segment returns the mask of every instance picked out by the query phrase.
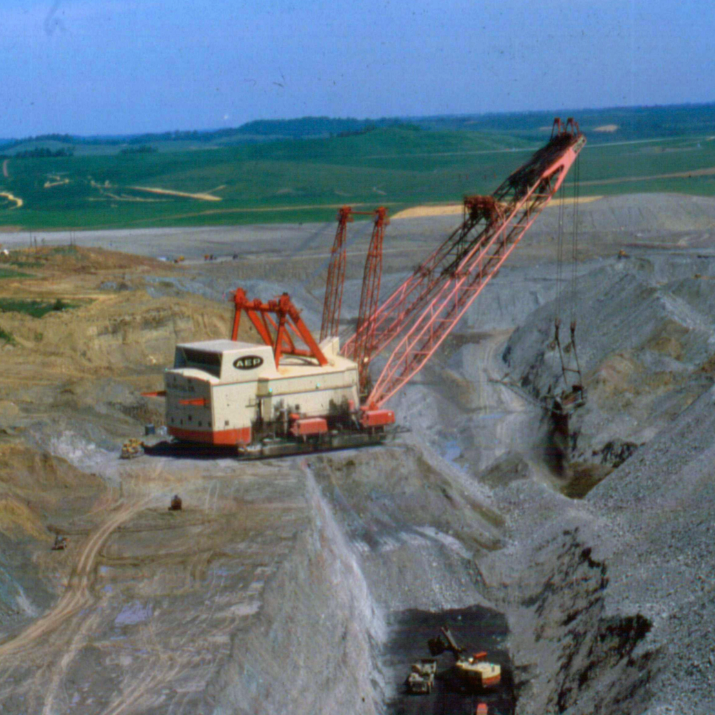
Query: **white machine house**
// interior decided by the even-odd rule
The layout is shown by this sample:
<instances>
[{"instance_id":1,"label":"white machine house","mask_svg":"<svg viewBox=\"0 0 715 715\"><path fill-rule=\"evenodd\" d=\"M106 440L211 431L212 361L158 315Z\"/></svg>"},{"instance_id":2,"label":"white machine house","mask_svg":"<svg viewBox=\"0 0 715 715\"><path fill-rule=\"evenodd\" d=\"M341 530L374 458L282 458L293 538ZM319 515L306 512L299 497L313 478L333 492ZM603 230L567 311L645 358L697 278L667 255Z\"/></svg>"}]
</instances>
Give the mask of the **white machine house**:
<instances>
[{"instance_id":1,"label":"white machine house","mask_svg":"<svg viewBox=\"0 0 715 715\"><path fill-rule=\"evenodd\" d=\"M239 288L234 297L236 308L232 339L177 344L174 366L165 372L166 420L169 434L183 442L238 448L239 455L258 457L372 444L385 439L385 427L395 421L391 410L368 410L360 407L357 363L339 354L339 338L330 336L317 345L287 294L267 303L246 300L244 292ZM265 343L259 344L237 341L241 312L246 313ZM296 346L299 339L306 347Z\"/></svg>"}]
</instances>

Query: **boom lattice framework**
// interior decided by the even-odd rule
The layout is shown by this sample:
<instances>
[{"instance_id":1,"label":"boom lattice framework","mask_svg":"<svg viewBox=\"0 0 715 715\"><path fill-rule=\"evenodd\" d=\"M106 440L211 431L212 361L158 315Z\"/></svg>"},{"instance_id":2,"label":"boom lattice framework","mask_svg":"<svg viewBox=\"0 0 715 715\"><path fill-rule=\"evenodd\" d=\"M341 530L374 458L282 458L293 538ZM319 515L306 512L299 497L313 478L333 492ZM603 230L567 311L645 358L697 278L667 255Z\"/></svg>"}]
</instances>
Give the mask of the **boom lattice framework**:
<instances>
[{"instance_id":1,"label":"boom lattice framework","mask_svg":"<svg viewBox=\"0 0 715 715\"><path fill-rule=\"evenodd\" d=\"M356 345L365 344L370 355L374 357L394 341L398 341L365 403L369 409L379 408L416 374L421 370L505 261L534 221L558 190L586 142L576 123L570 118L565 126L556 118L549 143L536 152L526 164L510 175L491 196L465 198L463 223L392 293L366 323L361 326L345 345L344 354L356 359Z\"/></svg>"}]
</instances>

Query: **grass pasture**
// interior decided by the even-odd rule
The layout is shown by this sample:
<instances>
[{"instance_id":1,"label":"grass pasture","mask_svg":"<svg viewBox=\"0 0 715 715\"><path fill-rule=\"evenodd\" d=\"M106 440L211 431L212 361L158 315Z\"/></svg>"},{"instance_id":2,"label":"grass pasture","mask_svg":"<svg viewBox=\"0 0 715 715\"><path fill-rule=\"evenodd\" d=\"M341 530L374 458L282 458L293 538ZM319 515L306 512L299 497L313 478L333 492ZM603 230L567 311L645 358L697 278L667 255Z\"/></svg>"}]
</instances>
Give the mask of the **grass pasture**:
<instances>
[{"instance_id":1,"label":"grass pasture","mask_svg":"<svg viewBox=\"0 0 715 715\"><path fill-rule=\"evenodd\" d=\"M216 143L159 142L156 152L121 154L115 145L110 154L94 143L91 151L65 157L1 159L4 171L0 174L0 226L34 229L76 229L315 221L329 220L339 205L370 207L386 204L393 213L413 205L459 201L464 194L491 192L548 137L547 113L472 119L445 118L400 125L389 125L349 135L230 144L224 135ZM581 195L601 195L659 191L715 196L715 108L699 109L606 110L584 114L583 127L590 139L580 162Z\"/></svg>"},{"instance_id":2,"label":"grass pasture","mask_svg":"<svg viewBox=\"0 0 715 715\"><path fill-rule=\"evenodd\" d=\"M32 277L29 274L9 268L0 265L0 280L5 279L12 279Z\"/></svg>"},{"instance_id":3,"label":"grass pasture","mask_svg":"<svg viewBox=\"0 0 715 715\"><path fill-rule=\"evenodd\" d=\"M76 305L64 302L60 298L50 302L30 299L22 299L0 298L0 313L21 313L39 319L52 312L58 312L77 307Z\"/></svg>"}]
</instances>

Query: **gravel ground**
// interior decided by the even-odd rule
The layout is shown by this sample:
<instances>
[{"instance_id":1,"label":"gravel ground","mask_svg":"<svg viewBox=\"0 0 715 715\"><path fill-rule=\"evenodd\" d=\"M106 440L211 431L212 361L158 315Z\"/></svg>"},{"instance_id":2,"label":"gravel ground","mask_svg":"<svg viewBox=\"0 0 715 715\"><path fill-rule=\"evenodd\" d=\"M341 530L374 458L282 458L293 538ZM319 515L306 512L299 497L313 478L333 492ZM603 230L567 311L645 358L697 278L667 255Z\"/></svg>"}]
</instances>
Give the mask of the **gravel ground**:
<instances>
[{"instance_id":1,"label":"gravel ground","mask_svg":"<svg viewBox=\"0 0 715 715\"><path fill-rule=\"evenodd\" d=\"M471 613L469 641L479 647L479 619L490 614L483 640L508 671L520 713L704 713L713 711L713 458L715 454L715 317L715 200L671 196L631 196L597 201L580 208L583 227L578 279L577 340L589 401L571 417L561 470L553 470L554 426L538 400L563 388L556 352L551 345L559 286L554 261L556 214L548 212L433 362L392 404L407 432L390 446L243 466L220 460L177 461L154 477L150 458L117 468L117 442L142 424L131 412L141 399L133 379L111 374L71 376L61 385L38 384L17 403L3 402L0 454L0 694L5 712L297 713L377 713L402 711L400 686L428 626L454 614ZM75 240L157 256L183 253L189 261L178 275L141 274L150 300L193 294L221 302L238 281L264 299L287 288L312 326L318 325L324 255L332 239L332 227L305 225L76 234ZM393 221L383 290L397 283L413 253L417 257L455 222L448 218ZM165 529L165 502L179 488L196 504L190 525ZM356 228L344 305L356 305L367 224ZM74 528L70 550L51 554L51 528ZM158 335L139 326L127 339L135 343ZM494 701L494 711L506 715L512 704ZM69 236L50 234L39 238L64 243ZM561 315L568 326L571 303L566 299ZM50 618L58 630L37 635ZM207 251L228 259L203 263ZM28 237L7 234L5 245ZM489 379L507 377L514 389Z\"/></svg>"}]
</instances>

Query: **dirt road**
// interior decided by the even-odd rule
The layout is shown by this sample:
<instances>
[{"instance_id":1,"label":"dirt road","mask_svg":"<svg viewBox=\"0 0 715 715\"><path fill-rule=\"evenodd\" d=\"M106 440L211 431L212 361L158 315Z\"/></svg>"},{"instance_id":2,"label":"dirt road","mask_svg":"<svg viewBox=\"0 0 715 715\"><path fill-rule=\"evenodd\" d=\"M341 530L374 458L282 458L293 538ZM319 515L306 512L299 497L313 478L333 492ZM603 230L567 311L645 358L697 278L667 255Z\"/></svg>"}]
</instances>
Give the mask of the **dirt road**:
<instances>
[{"instance_id":1,"label":"dirt road","mask_svg":"<svg viewBox=\"0 0 715 715\"><path fill-rule=\"evenodd\" d=\"M24 652L35 644L37 640L57 629L92 600L89 589L91 575L94 569L97 555L112 533L142 507L143 502L131 502L129 503L120 503L102 526L92 533L81 547L66 590L54 608L36 621L18 636L0 646L0 662Z\"/></svg>"},{"instance_id":2,"label":"dirt road","mask_svg":"<svg viewBox=\"0 0 715 715\"><path fill-rule=\"evenodd\" d=\"M28 711L48 715L71 712L115 715L145 711L161 703L174 715L194 713L208 685L230 655L233 631L258 611L264 584L289 552L299 523L304 519L305 505L301 482L281 469L260 465L238 471L235 462L183 460L166 468L163 460L144 458L123 467L121 501L97 503L86 519L102 518L83 541L72 536L67 553L74 557L67 584L57 603L18 635L0 645L0 701L14 712ZM184 498L184 511L177 514L166 509L172 495L179 490Z\"/></svg>"}]
</instances>

